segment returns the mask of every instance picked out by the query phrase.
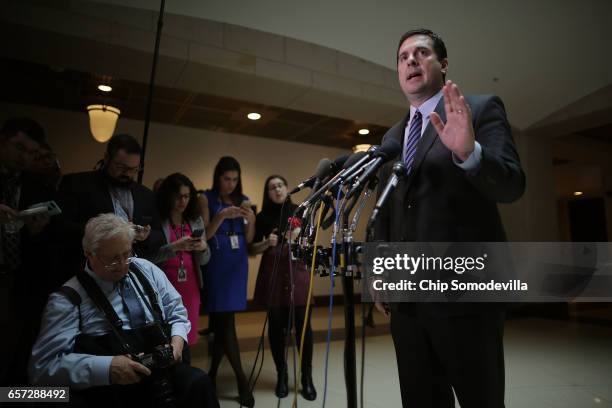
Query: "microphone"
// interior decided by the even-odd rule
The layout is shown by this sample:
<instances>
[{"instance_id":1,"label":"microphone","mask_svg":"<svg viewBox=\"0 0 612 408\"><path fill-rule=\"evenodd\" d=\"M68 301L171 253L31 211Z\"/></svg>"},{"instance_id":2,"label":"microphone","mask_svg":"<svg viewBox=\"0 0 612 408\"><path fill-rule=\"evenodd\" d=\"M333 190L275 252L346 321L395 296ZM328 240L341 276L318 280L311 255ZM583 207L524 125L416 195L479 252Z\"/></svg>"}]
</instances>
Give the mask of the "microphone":
<instances>
[{"instance_id":1,"label":"microphone","mask_svg":"<svg viewBox=\"0 0 612 408\"><path fill-rule=\"evenodd\" d=\"M372 177L378 170L381 166L391 159L400 154L401 150L401 144L396 140L391 138L386 140L374 154L375 159L369 165L361 176L357 179L348 193L347 198L351 197L358 191L360 191L360 187Z\"/></svg>"},{"instance_id":2,"label":"microphone","mask_svg":"<svg viewBox=\"0 0 612 408\"><path fill-rule=\"evenodd\" d=\"M352 154L345 162L341 171L333 177L323 186L313 193L303 202L297 208L303 208L308 207L324 193L338 185L340 182L344 181L344 176L349 173L354 172L356 168L360 168L363 164L373 153L378 147L376 146L365 152L360 152Z\"/></svg>"},{"instance_id":3,"label":"microphone","mask_svg":"<svg viewBox=\"0 0 612 408\"><path fill-rule=\"evenodd\" d=\"M377 217L380 210L396 187L399 182L402 178L406 177L408 173L406 166L402 161L397 161L393 166L392 170L392 174L389 178L387 183L384 188L377 202L370 218L369 222L372 226Z\"/></svg>"},{"instance_id":4,"label":"microphone","mask_svg":"<svg viewBox=\"0 0 612 408\"><path fill-rule=\"evenodd\" d=\"M311 192L307 198L308 199L315 193L322 183L326 183L329 179L335 176L343 167L350 155L345 154L338 157L331 163L330 170L327 174L324 175L320 178L315 180L315 181L311 188Z\"/></svg>"},{"instance_id":5,"label":"microphone","mask_svg":"<svg viewBox=\"0 0 612 408\"><path fill-rule=\"evenodd\" d=\"M343 167L347 161L352 155L350 154L344 154L340 156L339 156L332 162L331 166L332 168L330 174L334 175L340 171Z\"/></svg>"},{"instance_id":6,"label":"microphone","mask_svg":"<svg viewBox=\"0 0 612 408\"><path fill-rule=\"evenodd\" d=\"M313 187L318 180L320 183L320 180L328 175L332 170L332 166L335 164L331 160L327 158L322 158L319 162L316 168L314 175L298 184L299 185L289 192L289 196L296 193L307 187Z\"/></svg>"}]
</instances>

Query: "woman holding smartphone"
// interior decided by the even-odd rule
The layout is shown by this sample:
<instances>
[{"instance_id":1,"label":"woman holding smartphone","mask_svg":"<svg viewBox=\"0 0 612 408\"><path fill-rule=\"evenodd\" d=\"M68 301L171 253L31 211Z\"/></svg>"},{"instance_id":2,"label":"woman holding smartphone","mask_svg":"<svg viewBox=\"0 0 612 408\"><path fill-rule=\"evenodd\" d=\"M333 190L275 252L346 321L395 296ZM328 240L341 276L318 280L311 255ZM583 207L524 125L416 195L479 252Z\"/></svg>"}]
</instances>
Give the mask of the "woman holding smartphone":
<instances>
[{"instance_id":1,"label":"woman holding smartphone","mask_svg":"<svg viewBox=\"0 0 612 408\"><path fill-rule=\"evenodd\" d=\"M195 187L189 178L180 173L174 173L164 179L159 187L156 197L158 210L162 221L162 229L166 243L159 250L153 261L159 265L175 288L182 297L183 303L186 308L191 325L191 329L188 335L188 344L192 345L197 342L197 338L200 303L200 290L203 284L203 280L200 266L206 264L210 258L210 250L205 240L204 223L199 214Z\"/></svg>"},{"instance_id":2,"label":"woman holding smartphone","mask_svg":"<svg viewBox=\"0 0 612 408\"><path fill-rule=\"evenodd\" d=\"M209 373L211 379L215 380L218 368L223 356L227 356L236 376L241 405L248 407L254 406L254 399L241 364L239 347L235 327L235 312L246 310L248 261L247 245L253 241L255 217L247 197L242 194L241 172L239 162L231 156L221 157L215 168L212 189L204 191L201 201L205 223L209 234L208 243L212 252L211 261L206 266L204 276L205 280L202 294L205 307L209 313L215 336L213 344L211 366Z\"/></svg>"},{"instance_id":3,"label":"woman holding smartphone","mask_svg":"<svg viewBox=\"0 0 612 408\"><path fill-rule=\"evenodd\" d=\"M305 315L310 277L306 267L302 261L293 262L290 270L290 255L288 238L295 239L300 231L299 219L291 217L297 206L288 198L287 183L284 177L277 175L269 176L264 185L262 211L256 216L256 232L254 242L250 247L251 254L263 253L257 278L254 299L255 304L267 306L268 314L268 336L277 374L276 396L282 398L288 395L288 381L287 364L285 359L286 337L291 328L289 322L295 326L296 344L300 344L304 323L306 320L301 366L301 393L305 399L311 401L316 399L316 390L312 381L312 367L313 339L309 316ZM285 240L281 242L281 235L285 231ZM294 315L290 316L292 303Z\"/></svg>"}]
</instances>

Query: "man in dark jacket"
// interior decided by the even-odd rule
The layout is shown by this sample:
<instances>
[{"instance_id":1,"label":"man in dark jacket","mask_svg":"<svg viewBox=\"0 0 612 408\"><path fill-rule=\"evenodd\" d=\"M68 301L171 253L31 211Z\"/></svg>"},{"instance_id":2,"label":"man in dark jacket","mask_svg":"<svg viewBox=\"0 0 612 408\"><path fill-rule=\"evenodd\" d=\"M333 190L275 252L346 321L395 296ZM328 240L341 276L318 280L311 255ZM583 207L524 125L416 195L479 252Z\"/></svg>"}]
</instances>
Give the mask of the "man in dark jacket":
<instances>
[{"instance_id":1,"label":"man in dark jacket","mask_svg":"<svg viewBox=\"0 0 612 408\"><path fill-rule=\"evenodd\" d=\"M47 188L39 179L28 172L32 170L36 156L42 145L46 144L44 129L34 120L27 118L11 118L4 123L0 133L0 329L5 335L0 343L1 354L0 375L0 385L27 385L26 367L32 345L38 331L41 313L48 295L53 290L54 274L46 267L52 254L49 243L54 241L56 231L55 224L46 213L26 215L22 211L33 205L53 200L54 192L52 188Z\"/></svg>"},{"instance_id":2,"label":"man in dark jacket","mask_svg":"<svg viewBox=\"0 0 612 408\"><path fill-rule=\"evenodd\" d=\"M134 249L140 258L149 258L155 254L163 242L163 236L155 203L154 192L134 181L139 169L141 147L136 139L126 134L115 135L109 142L106 153L99 169L92 171L77 173L64 176L59 189L59 198L65 223L67 244L66 251L66 261L71 271L75 272L83 268L84 258L80 249L85 224L88 220L101 213L113 213L133 224L136 234Z\"/></svg>"},{"instance_id":3,"label":"man in dark jacket","mask_svg":"<svg viewBox=\"0 0 612 408\"><path fill-rule=\"evenodd\" d=\"M399 82L410 106L408 114L387 132L384 138L394 138L403 145L402 159L409 171L381 211L375 233L375 240L394 242L487 242L505 241L506 237L496 203L516 201L524 192L525 179L501 99L493 95L463 96L456 85L450 81L444 82L448 67L446 48L440 37L429 30L412 30L403 35L399 43L397 61ZM505 375L503 347L504 305L478 304L399 303L391 306L391 329L396 351L403 407L428 407L451 408L455 406L453 391L462 407L485 408L502 408L504 404ZM392 170L390 164L381 170L381 179L386 180ZM390 311L378 303L376 307L384 313Z\"/></svg>"}]
</instances>

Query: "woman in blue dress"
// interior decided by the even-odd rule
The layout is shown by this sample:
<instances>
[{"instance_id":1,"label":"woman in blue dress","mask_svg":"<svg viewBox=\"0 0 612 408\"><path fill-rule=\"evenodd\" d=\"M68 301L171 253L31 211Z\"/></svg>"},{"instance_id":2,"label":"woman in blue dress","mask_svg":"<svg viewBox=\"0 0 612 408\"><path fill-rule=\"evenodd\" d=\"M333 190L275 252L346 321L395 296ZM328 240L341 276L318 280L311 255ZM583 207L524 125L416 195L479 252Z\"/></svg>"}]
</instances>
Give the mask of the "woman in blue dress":
<instances>
[{"instance_id":1,"label":"woman in blue dress","mask_svg":"<svg viewBox=\"0 0 612 408\"><path fill-rule=\"evenodd\" d=\"M248 265L247 244L252 242L255 231L255 216L247 197L242 194L241 172L239 163L232 157L221 157L215 168L213 180L213 188L205 191L201 201L211 254L211 258L205 269L202 301L209 315L211 325L214 329L215 338L213 345L211 365L209 376L215 381L218 368L223 356L227 356L237 380L241 406L254 407L254 399L241 364L239 347L235 327L235 312L246 309Z\"/></svg>"}]
</instances>

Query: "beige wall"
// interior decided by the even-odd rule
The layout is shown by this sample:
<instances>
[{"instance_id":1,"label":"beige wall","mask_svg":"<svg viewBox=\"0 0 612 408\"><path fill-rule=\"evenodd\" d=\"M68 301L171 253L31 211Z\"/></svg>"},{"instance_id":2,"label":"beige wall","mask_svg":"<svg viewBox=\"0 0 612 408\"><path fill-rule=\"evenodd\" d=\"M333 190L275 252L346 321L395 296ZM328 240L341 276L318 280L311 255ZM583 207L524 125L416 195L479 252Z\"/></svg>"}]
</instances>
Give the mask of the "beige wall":
<instances>
[{"instance_id":1,"label":"beige wall","mask_svg":"<svg viewBox=\"0 0 612 408\"><path fill-rule=\"evenodd\" d=\"M527 136L515 131L514 137L520 157L522 166L526 175L526 191L522 198L513 204L503 204L499 205L509 241L555 241L559 239L559 233L551 148L553 141L549 138Z\"/></svg>"}]
</instances>

